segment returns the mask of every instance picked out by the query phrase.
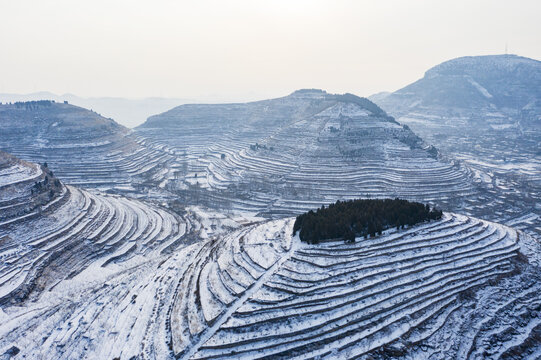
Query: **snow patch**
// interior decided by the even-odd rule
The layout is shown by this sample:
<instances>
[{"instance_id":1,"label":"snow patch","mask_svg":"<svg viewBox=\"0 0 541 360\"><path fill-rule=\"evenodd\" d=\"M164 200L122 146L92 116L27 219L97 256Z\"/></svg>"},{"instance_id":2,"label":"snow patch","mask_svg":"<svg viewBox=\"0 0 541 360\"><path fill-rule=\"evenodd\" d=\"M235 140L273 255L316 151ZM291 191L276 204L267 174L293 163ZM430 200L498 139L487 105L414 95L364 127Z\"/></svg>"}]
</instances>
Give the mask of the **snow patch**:
<instances>
[{"instance_id":1,"label":"snow patch","mask_svg":"<svg viewBox=\"0 0 541 360\"><path fill-rule=\"evenodd\" d=\"M468 82L472 85L484 96L489 99L493 97L488 91L488 90L483 87L469 76L465 77L467 78Z\"/></svg>"}]
</instances>

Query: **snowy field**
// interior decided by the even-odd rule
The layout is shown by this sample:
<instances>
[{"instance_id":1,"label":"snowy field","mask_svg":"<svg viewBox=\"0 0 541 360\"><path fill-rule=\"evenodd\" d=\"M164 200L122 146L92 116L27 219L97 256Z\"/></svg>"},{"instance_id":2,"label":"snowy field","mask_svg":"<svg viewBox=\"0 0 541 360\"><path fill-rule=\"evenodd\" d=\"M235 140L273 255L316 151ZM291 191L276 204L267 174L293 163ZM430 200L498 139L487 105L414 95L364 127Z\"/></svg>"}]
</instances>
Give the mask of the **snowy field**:
<instances>
[{"instance_id":1,"label":"snowy field","mask_svg":"<svg viewBox=\"0 0 541 360\"><path fill-rule=\"evenodd\" d=\"M532 330L541 327L539 317L517 318L513 311L538 311L541 300L538 294L539 265L534 257L531 264L520 262L518 252L521 247L534 254L535 241L501 225L463 216L446 213L441 221L433 222L398 231L389 229L383 236L372 239L357 239L356 243L330 242L317 245L302 244L297 237L291 237L292 219L277 220L239 230L205 246L184 276L179 294L173 307L171 322L173 352L183 359L231 358L236 359L275 358L353 358L380 354L398 357L413 353L417 358L466 358L480 353L491 354L502 353L525 342ZM500 316L517 327L511 336L500 321ZM486 345L498 338L505 339L498 348ZM471 322L483 323L479 329L472 329Z\"/></svg>"}]
</instances>

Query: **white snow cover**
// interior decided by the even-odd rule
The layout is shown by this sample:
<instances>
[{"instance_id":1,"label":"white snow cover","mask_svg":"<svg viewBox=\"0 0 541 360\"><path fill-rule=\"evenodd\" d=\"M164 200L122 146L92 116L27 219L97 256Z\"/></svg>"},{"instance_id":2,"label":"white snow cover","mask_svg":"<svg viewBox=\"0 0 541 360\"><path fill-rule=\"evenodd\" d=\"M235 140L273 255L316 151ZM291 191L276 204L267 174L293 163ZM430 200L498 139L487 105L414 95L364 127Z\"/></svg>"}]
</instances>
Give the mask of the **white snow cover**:
<instances>
[{"instance_id":1,"label":"white snow cover","mask_svg":"<svg viewBox=\"0 0 541 360\"><path fill-rule=\"evenodd\" d=\"M466 76L467 79L469 83L473 85L481 94L487 98L492 98L493 96L482 86L472 78L470 76Z\"/></svg>"},{"instance_id":2,"label":"white snow cover","mask_svg":"<svg viewBox=\"0 0 541 360\"><path fill-rule=\"evenodd\" d=\"M292 234L293 218L254 223L257 219L231 218L196 207L190 208L177 237L189 231L202 237L189 246L170 247L173 239L166 235L179 226L165 212L153 219L148 205L119 197L106 197L69 188L72 199L57 210L59 218L67 216L63 213L86 214L72 224L65 221L55 225L39 219L41 228L55 226L72 229L51 242L34 241L35 246L56 247L67 242L72 233L84 233L76 225L101 219L86 236L85 243L122 243L92 260L76 273L47 271L40 278L45 290L30 293L31 301L1 303L0 349L15 345L26 355L63 359L80 358L119 358L182 359L225 358L246 359L287 354L287 358L352 358L406 343L414 354L420 346L439 355L442 331L458 341L469 328L465 321L475 316L488 327L494 316L510 316L507 309L471 312L471 307L505 300L514 308L532 291L512 291L497 284L511 276L526 276L528 267L519 275L509 275L516 266L518 250L533 258L537 246L512 229L493 223L446 212L442 220L424 223L404 230L387 229L382 236L366 239L358 238L353 245L335 241L309 246ZM16 291L17 285L5 279L16 278L13 266L3 266L0 289ZM39 256L32 258L31 248L17 248L18 258L30 260L19 268L32 270L32 262L41 261ZM137 224L129 234L115 224L115 220ZM518 337L496 349L501 352L526 340ZM13 259L6 248L1 256L7 264ZM537 323L534 319L522 325L532 331ZM451 333L446 329L460 324L459 332ZM107 233L113 233L129 241L115 240ZM499 294L498 299L485 297L490 292ZM136 229L141 226L148 229L142 232ZM158 241L154 247L149 237Z\"/></svg>"},{"instance_id":3,"label":"white snow cover","mask_svg":"<svg viewBox=\"0 0 541 360\"><path fill-rule=\"evenodd\" d=\"M507 276L514 269L519 248L518 232L501 225L455 214L445 214L441 221L425 223L405 230L387 230L383 236L370 239L358 239L354 245L337 242L308 245L291 236L293 219L273 221L239 230L205 245L181 282L181 289L172 310L172 329L173 353L182 359L228 358L245 359L286 356L290 358L353 358L407 339L428 346L432 345L430 338L440 334L440 329L452 325L448 321L450 314L462 313L469 320L467 302L462 293L494 286L491 281Z\"/></svg>"}]
</instances>

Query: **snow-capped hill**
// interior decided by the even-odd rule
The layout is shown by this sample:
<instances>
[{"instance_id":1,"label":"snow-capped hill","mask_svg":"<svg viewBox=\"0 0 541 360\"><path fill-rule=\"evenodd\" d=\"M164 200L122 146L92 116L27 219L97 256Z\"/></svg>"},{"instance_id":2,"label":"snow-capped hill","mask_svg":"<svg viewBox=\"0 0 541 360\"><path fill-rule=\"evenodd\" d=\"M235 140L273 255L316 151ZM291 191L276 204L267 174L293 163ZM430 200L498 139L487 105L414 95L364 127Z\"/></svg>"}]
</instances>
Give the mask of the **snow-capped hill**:
<instances>
[{"instance_id":1,"label":"snow-capped hill","mask_svg":"<svg viewBox=\"0 0 541 360\"><path fill-rule=\"evenodd\" d=\"M523 317L518 313L539 311L539 268L524 262L524 255L519 255L521 235L508 227L460 215L446 213L441 220L417 225L404 230L388 230L381 236L369 239L357 238L353 245L338 241L312 245L306 244L291 235L293 219L285 219L245 228L205 245L179 284L180 293L171 309L172 349L179 359L330 358L460 358L495 357L527 343L529 330L540 325L537 316ZM509 333L506 326L512 326L516 331ZM530 353L536 348L526 348Z\"/></svg>"},{"instance_id":2,"label":"snow-capped hill","mask_svg":"<svg viewBox=\"0 0 541 360\"><path fill-rule=\"evenodd\" d=\"M439 158L437 150L427 145L408 128L402 126L370 100L350 94L330 94L322 90L307 89L297 91L285 97L242 104L182 105L164 113L152 117L134 131L141 136L165 144L179 154L184 154L185 163L178 167L175 181L170 181L168 186L189 202L198 199L213 207L247 210L269 215L292 214L342 198L356 198L368 195L378 197L404 197L423 200L451 201L471 193L470 175L458 166Z\"/></svg>"},{"instance_id":3,"label":"snow-capped hill","mask_svg":"<svg viewBox=\"0 0 541 360\"><path fill-rule=\"evenodd\" d=\"M541 62L536 60L514 55L494 55L492 56L477 56L463 57L447 61L428 70L423 78L388 96L378 99L381 106L392 114L399 116L417 109L425 109L425 111L435 111L440 110L444 112L446 107L463 113L474 110L478 111L491 109L519 111L541 97Z\"/></svg>"},{"instance_id":4,"label":"snow-capped hill","mask_svg":"<svg viewBox=\"0 0 541 360\"><path fill-rule=\"evenodd\" d=\"M127 132L127 129L110 119L105 118L92 111L66 103L62 103L46 100L38 100L40 101L17 102L10 104L4 104L0 106L0 110L2 125L6 131L15 132L25 134L25 129L28 134L36 134L45 129L58 136L60 132L65 133L79 133L84 129L89 139L95 136L101 136L113 132Z\"/></svg>"},{"instance_id":5,"label":"snow-capped hill","mask_svg":"<svg viewBox=\"0 0 541 360\"><path fill-rule=\"evenodd\" d=\"M0 135L0 149L7 151L23 159L40 163L47 162L55 171L60 179L69 184L88 187L115 188L119 190L131 189L133 185L147 181L163 169L164 164L172 161L173 157L164 147L134 136L131 131L112 120L86 109L68 104L44 100L0 105L0 124L2 128Z\"/></svg>"},{"instance_id":6,"label":"snow-capped hill","mask_svg":"<svg viewBox=\"0 0 541 360\"><path fill-rule=\"evenodd\" d=\"M406 124L428 143L435 144L442 153L447 153L464 162L475 174L476 181L484 188L488 197L501 199L505 204L505 208L498 209L497 201L489 201L490 210L485 206L469 213L500 222L508 222L541 235L541 227L537 224L541 218L541 209L533 205L541 200L541 163L539 159L541 132L541 62L514 55L464 57L447 61L428 70L423 78L387 96L374 96L370 98L401 123Z\"/></svg>"},{"instance_id":7,"label":"snow-capped hill","mask_svg":"<svg viewBox=\"0 0 541 360\"><path fill-rule=\"evenodd\" d=\"M135 129L140 130L179 125L178 122L184 122L194 126L205 126L207 122L222 127L232 128L244 124L248 121L250 125L254 126L271 128L291 120L298 116L311 116L320 109L339 103L354 103L376 115L386 116L385 112L370 100L351 94L330 94L323 90L317 89L300 89L287 96L279 98L245 103L217 104L187 104L178 106L161 114L153 115L143 124ZM219 121L228 122L220 125ZM259 114L260 110L267 114ZM295 110L295 113L287 113Z\"/></svg>"},{"instance_id":8,"label":"snow-capped hill","mask_svg":"<svg viewBox=\"0 0 541 360\"><path fill-rule=\"evenodd\" d=\"M292 233L294 218L267 221L234 219L195 208L186 209L183 216L156 205L118 196L82 190L60 184L58 192L35 210L36 217L24 211L13 212L0 226L0 349L16 349L23 357L108 359L113 358L199 359L214 358L252 359L257 358L417 358L421 357L460 358L496 357L515 352L532 355L539 326L538 316L541 290L538 249L536 241L508 227L467 216L444 213L442 219L404 228L384 230L381 236L357 238L355 242L323 241L317 245L303 243ZM47 167L21 161L6 154L0 154L0 207L2 211L21 202L30 203L43 192L28 189L52 175Z\"/></svg>"},{"instance_id":9,"label":"snow-capped hill","mask_svg":"<svg viewBox=\"0 0 541 360\"><path fill-rule=\"evenodd\" d=\"M426 71L425 76L430 77L438 75L455 75L486 76L490 73L498 74L515 72L520 74L521 72L530 70L541 66L541 62L537 60L510 54L503 55L469 56L452 59L444 62Z\"/></svg>"}]
</instances>

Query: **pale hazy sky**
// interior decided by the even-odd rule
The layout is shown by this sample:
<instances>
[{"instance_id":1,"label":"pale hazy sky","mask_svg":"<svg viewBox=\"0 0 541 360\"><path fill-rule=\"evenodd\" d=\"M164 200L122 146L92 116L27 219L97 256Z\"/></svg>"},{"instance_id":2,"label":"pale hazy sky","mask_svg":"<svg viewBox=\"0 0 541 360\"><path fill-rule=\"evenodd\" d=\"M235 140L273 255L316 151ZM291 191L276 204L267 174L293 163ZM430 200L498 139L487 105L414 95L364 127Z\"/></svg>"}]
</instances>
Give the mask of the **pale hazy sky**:
<instances>
[{"instance_id":1,"label":"pale hazy sky","mask_svg":"<svg viewBox=\"0 0 541 360\"><path fill-rule=\"evenodd\" d=\"M27 93L37 91L49 91L61 94L69 92L82 96L105 96L138 97L156 96L194 98L211 96L219 99L239 101L281 96L300 88L322 88L335 93L351 92L363 96L386 90L393 91L421 77L428 68L445 60L461 56L504 53L506 42L511 53L541 60L541 1L501 0L362 1L318 0L175 1L171 0L137 1L94 0L90 1L62 0L0 0L0 93Z\"/></svg>"}]
</instances>

